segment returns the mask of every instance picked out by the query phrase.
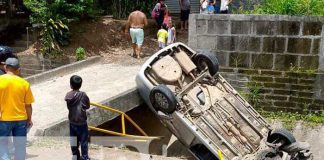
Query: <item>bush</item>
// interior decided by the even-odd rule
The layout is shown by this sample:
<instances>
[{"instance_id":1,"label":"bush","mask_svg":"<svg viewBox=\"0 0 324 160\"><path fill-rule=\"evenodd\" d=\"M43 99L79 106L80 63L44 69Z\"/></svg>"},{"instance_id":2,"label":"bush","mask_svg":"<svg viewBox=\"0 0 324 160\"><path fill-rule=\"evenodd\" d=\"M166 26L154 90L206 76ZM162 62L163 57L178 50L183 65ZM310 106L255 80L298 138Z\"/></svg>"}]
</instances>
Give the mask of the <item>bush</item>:
<instances>
[{"instance_id":1,"label":"bush","mask_svg":"<svg viewBox=\"0 0 324 160\"><path fill-rule=\"evenodd\" d=\"M41 36L40 43L41 41L41 50L44 55L52 56L57 54L61 52L60 46L69 45L69 29L67 25L71 19L77 20L85 18L91 18L101 13L101 11L96 9L94 5L94 0L81 0L70 2L66 0L53 0L49 1L41 0L24 0L25 5L31 12L30 19L30 23L35 24L42 24Z\"/></svg>"},{"instance_id":2,"label":"bush","mask_svg":"<svg viewBox=\"0 0 324 160\"><path fill-rule=\"evenodd\" d=\"M127 18L130 13L134 10L136 6L140 6L143 13L144 12L147 16L151 14L152 9L153 9L157 2L156 0L112 0L112 4L111 7L112 13L115 18Z\"/></svg>"},{"instance_id":3,"label":"bush","mask_svg":"<svg viewBox=\"0 0 324 160\"><path fill-rule=\"evenodd\" d=\"M86 52L84 48L80 47L78 49L77 47L75 54L77 61L79 61L85 59L86 55Z\"/></svg>"},{"instance_id":4,"label":"bush","mask_svg":"<svg viewBox=\"0 0 324 160\"><path fill-rule=\"evenodd\" d=\"M286 15L307 16L324 16L324 1L322 0L265 0L258 5L254 5L254 9L250 10L241 9L244 7L240 7L237 12L247 14L245 13L254 14L275 14Z\"/></svg>"},{"instance_id":5,"label":"bush","mask_svg":"<svg viewBox=\"0 0 324 160\"><path fill-rule=\"evenodd\" d=\"M75 19L77 20L85 18L93 18L96 16L101 14L102 12L103 11L95 7L94 0L79 0L72 3L69 3L65 0L55 0L54 2L50 4L50 7L54 15L61 15L69 19Z\"/></svg>"},{"instance_id":6,"label":"bush","mask_svg":"<svg viewBox=\"0 0 324 160\"><path fill-rule=\"evenodd\" d=\"M45 55L54 56L60 53L60 46L65 46L69 44L69 29L62 21L58 20L54 21L54 20L50 18L41 32L41 40L40 38L41 46L41 50Z\"/></svg>"}]
</instances>

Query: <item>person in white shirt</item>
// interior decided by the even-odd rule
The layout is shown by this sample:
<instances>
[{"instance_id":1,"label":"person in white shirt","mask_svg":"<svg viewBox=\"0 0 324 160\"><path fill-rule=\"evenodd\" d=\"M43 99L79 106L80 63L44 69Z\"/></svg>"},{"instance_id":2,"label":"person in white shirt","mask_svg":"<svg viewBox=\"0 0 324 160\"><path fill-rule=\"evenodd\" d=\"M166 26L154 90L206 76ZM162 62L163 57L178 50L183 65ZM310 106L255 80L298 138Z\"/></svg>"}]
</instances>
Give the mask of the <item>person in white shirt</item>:
<instances>
[{"instance_id":1,"label":"person in white shirt","mask_svg":"<svg viewBox=\"0 0 324 160\"><path fill-rule=\"evenodd\" d=\"M233 1L231 0L221 0L221 4L220 11L221 14L227 14L228 12L228 7L229 9L228 5Z\"/></svg>"},{"instance_id":2,"label":"person in white shirt","mask_svg":"<svg viewBox=\"0 0 324 160\"><path fill-rule=\"evenodd\" d=\"M208 10L207 9L209 0L201 0L200 3L201 7L200 5L200 13L203 14L208 14Z\"/></svg>"}]
</instances>

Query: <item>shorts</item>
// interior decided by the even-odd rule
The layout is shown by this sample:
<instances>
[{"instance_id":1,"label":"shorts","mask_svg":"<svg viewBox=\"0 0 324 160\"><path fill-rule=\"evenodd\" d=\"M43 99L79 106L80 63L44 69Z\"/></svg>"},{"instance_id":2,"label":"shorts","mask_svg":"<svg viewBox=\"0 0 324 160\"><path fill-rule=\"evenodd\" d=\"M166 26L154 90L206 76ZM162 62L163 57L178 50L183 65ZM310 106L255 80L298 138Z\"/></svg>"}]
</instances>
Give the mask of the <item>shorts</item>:
<instances>
[{"instance_id":1,"label":"shorts","mask_svg":"<svg viewBox=\"0 0 324 160\"><path fill-rule=\"evenodd\" d=\"M221 10L220 13L223 14L228 14L229 13L228 10Z\"/></svg>"},{"instance_id":2,"label":"shorts","mask_svg":"<svg viewBox=\"0 0 324 160\"><path fill-rule=\"evenodd\" d=\"M181 10L181 12L180 17L181 21L187 21L189 19L190 9L186 10Z\"/></svg>"},{"instance_id":3,"label":"shorts","mask_svg":"<svg viewBox=\"0 0 324 160\"><path fill-rule=\"evenodd\" d=\"M144 32L142 28L130 28L130 34L132 41L132 43L136 43L138 45L142 45L144 40Z\"/></svg>"},{"instance_id":4,"label":"shorts","mask_svg":"<svg viewBox=\"0 0 324 160\"><path fill-rule=\"evenodd\" d=\"M159 44L159 48L162 49L165 47L165 43L159 41L158 44Z\"/></svg>"}]
</instances>

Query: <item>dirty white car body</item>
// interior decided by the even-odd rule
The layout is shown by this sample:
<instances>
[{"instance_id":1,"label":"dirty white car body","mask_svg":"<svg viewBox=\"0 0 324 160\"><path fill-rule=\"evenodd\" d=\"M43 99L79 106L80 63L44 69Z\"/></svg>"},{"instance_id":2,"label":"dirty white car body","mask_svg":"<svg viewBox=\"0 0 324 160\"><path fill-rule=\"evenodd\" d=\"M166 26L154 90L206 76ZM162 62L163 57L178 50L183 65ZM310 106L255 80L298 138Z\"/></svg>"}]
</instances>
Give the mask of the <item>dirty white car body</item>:
<instances>
[{"instance_id":1,"label":"dirty white car body","mask_svg":"<svg viewBox=\"0 0 324 160\"><path fill-rule=\"evenodd\" d=\"M218 63L215 56L206 54L199 54L194 51L182 43L175 43L159 51L147 60L142 67L136 78L137 86L139 93L149 107L175 136L186 146L196 159L238 159L262 159L272 153L272 158L287 159L292 159L294 155L288 154L281 150L282 145L294 143L295 139L289 133L284 130L276 130L273 133L271 127L259 113L245 100L236 91L222 76L217 73L218 69Z\"/></svg>"}]
</instances>

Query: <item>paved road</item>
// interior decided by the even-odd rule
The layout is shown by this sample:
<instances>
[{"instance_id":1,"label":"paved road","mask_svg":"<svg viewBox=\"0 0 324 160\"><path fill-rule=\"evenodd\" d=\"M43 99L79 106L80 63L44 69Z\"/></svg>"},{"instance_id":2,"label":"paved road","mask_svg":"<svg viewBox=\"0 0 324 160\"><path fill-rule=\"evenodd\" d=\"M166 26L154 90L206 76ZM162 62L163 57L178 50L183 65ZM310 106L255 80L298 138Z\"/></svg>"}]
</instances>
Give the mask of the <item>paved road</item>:
<instances>
[{"instance_id":1,"label":"paved road","mask_svg":"<svg viewBox=\"0 0 324 160\"><path fill-rule=\"evenodd\" d=\"M115 64L98 64L85 68L77 72L52 79L39 84L32 85L32 90L35 98L35 102L33 105L33 119L34 125L30 131L29 135L34 135L37 129L46 127L58 121L63 119L67 119L68 111L64 99L65 94L70 90L69 82L69 78L73 75L80 75L83 79L83 85L81 90L86 92L92 102L100 102L113 96L135 87L135 78L136 74L139 70L140 66L137 65L133 66L122 66Z\"/></svg>"}]
</instances>

